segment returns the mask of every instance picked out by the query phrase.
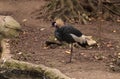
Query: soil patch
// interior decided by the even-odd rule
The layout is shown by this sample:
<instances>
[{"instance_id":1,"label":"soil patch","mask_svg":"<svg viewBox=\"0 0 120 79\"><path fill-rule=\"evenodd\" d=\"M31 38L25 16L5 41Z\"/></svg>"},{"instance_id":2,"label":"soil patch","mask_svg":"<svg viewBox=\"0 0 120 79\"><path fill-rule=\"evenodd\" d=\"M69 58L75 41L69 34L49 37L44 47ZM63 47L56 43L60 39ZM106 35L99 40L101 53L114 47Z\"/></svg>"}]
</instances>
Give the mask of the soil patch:
<instances>
[{"instance_id":1,"label":"soil patch","mask_svg":"<svg viewBox=\"0 0 120 79\"><path fill-rule=\"evenodd\" d=\"M64 63L69 60L69 54L66 54L65 51L70 49L68 45L63 46L59 46L53 49L54 48L45 48L45 41L49 38L53 37L54 28L51 28L51 22L46 22L41 19L42 20L34 18L38 16L31 13L37 10L46 3L42 0L1 0L0 3L0 8L1 6L0 13L0 14L5 15L9 15L13 16L16 20L20 22L22 26L24 32L20 34L19 38L15 39L13 39L10 41L11 47L11 51L14 59L25 61L37 64L43 64L47 66L52 67L59 69L64 73L69 76L78 79L101 79L98 77L101 77L103 79L118 79L119 77L119 73L113 73L109 71L109 67L107 66L108 64L115 55L120 52L120 28L120 24L109 22L96 22L85 25L83 25L75 24L75 27L82 31L85 35L90 35L94 37L97 40L100 47L95 47L87 49L81 48L82 47L74 48L73 52L74 50L73 62L69 64ZM22 21L27 20L24 22ZM101 26L101 27L98 26L102 25Z\"/></svg>"}]
</instances>

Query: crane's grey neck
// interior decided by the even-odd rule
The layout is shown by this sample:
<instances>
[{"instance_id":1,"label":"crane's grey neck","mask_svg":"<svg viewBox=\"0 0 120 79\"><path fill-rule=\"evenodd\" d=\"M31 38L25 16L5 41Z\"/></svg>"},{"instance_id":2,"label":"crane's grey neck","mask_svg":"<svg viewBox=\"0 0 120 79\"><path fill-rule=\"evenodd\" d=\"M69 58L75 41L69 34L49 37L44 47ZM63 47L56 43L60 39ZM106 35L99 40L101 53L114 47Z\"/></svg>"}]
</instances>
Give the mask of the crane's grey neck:
<instances>
[{"instance_id":1,"label":"crane's grey neck","mask_svg":"<svg viewBox=\"0 0 120 79\"><path fill-rule=\"evenodd\" d=\"M59 29L59 26L56 25L55 28L58 29Z\"/></svg>"}]
</instances>

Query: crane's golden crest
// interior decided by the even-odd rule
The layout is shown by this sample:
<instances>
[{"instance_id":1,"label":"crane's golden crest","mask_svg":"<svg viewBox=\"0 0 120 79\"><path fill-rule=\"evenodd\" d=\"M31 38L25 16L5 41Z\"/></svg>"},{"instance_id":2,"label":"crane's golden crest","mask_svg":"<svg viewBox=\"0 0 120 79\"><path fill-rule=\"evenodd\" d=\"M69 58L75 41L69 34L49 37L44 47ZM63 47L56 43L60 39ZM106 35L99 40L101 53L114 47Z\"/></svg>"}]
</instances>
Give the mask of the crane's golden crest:
<instances>
[{"instance_id":1,"label":"crane's golden crest","mask_svg":"<svg viewBox=\"0 0 120 79\"><path fill-rule=\"evenodd\" d=\"M56 19L55 21L57 25L57 26L61 27L64 26L64 23L62 19Z\"/></svg>"}]
</instances>

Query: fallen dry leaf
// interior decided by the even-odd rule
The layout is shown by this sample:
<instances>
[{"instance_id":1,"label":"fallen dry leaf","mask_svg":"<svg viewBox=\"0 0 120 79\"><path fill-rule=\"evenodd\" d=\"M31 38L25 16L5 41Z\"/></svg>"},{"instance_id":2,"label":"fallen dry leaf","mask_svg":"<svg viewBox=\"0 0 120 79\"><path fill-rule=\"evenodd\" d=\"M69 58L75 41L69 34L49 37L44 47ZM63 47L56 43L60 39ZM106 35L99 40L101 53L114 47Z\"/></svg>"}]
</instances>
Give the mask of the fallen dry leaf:
<instances>
[{"instance_id":1,"label":"fallen dry leaf","mask_svg":"<svg viewBox=\"0 0 120 79\"><path fill-rule=\"evenodd\" d=\"M46 29L44 28L39 29L42 31Z\"/></svg>"},{"instance_id":2,"label":"fallen dry leaf","mask_svg":"<svg viewBox=\"0 0 120 79\"><path fill-rule=\"evenodd\" d=\"M70 54L71 53L70 50L69 51L65 51L65 53Z\"/></svg>"},{"instance_id":3,"label":"fallen dry leaf","mask_svg":"<svg viewBox=\"0 0 120 79\"><path fill-rule=\"evenodd\" d=\"M62 60L60 61L63 63L66 61Z\"/></svg>"},{"instance_id":4,"label":"fallen dry leaf","mask_svg":"<svg viewBox=\"0 0 120 79\"><path fill-rule=\"evenodd\" d=\"M117 30L113 30L114 34L116 31Z\"/></svg>"},{"instance_id":5,"label":"fallen dry leaf","mask_svg":"<svg viewBox=\"0 0 120 79\"><path fill-rule=\"evenodd\" d=\"M26 22L27 20L28 19L23 19L22 22Z\"/></svg>"},{"instance_id":6,"label":"fallen dry leaf","mask_svg":"<svg viewBox=\"0 0 120 79\"><path fill-rule=\"evenodd\" d=\"M117 45L116 48L120 48L120 46Z\"/></svg>"},{"instance_id":7,"label":"fallen dry leaf","mask_svg":"<svg viewBox=\"0 0 120 79\"><path fill-rule=\"evenodd\" d=\"M44 48L43 46L43 49L47 49L49 48L45 46Z\"/></svg>"},{"instance_id":8,"label":"fallen dry leaf","mask_svg":"<svg viewBox=\"0 0 120 79\"><path fill-rule=\"evenodd\" d=\"M85 53L80 53L81 55L85 55Z\"/></svg>"},{"instance_id":9,"label":"fallen dry leaf","mask_svg":"<svg viewBox=\"0 0 120 79\"><path fill-rule=\"evenodd\" d=\"M27 34L27 32L23 31L23 34Z\"/></svg>"},{"instance_id":10,"label":"fallen dry leaf","mask_svg":"<svg viewBox=\"0 0 120 79\"><path fill-rule=\"evenodd\" d=\"M107 58L105 56L101 55L97 55L93 57L97 60L101 60Z\"/></svg>"},{"instance_id":11,"label":"fallen dry leaf","mask_svg":"<svg viewBox=\"0 0 120 79\"><path fill-rule=\"evenodd\" d=\"M55 41L57 41L57 38L54 38Z\"/></svg>"},{"instance_id":12,"label":"fallen dry leaf","mask_svg":"<svg viewBox=\"0 0 120 79\"><path fill-rule=\"evenodd\" d=\"M120 22L120 19L118 19L117 22Z\"/></svg>"},{"instance_id":13,"label":"fallen dry leaf","mask_svg":"<svg viewBox=\"0 0 120 79\"><path fill-rule=\"evenodd\" d=\"M112 47L114 45L110 44L107 44L107 47Z\"/></svg>"},{"instance_id":14,"label":"fallen dry leaf","mask_svg":"<svg viewBox=\"0 0 120 79\"><path fill-rule=\"evenodd\" d=\"M20 55L23 53L21 52L17 53Z\"/></svg>"},{"instance_id":15,"label":"fallen dry leaf","mask_svg":"<svg viewBox=\"0 0 120 79\"><path fill-rule=\"evenodd\" d=\"M120 56L120 53L117 54Z\"/></svg>"}]
</instances>

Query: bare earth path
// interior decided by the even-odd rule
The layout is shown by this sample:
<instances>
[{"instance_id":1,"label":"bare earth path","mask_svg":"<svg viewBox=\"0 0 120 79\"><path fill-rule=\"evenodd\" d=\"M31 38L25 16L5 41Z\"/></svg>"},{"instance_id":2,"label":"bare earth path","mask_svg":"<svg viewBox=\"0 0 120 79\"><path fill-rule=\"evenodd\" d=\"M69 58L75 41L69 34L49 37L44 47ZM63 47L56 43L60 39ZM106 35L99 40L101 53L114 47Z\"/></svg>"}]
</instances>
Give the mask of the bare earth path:
<instances>
[{"instance_id":1,"label":"bare earth path","mask_svg":"<svg viewBox=\"0 0 120 79\"><path fill-rule=\"evenodd\" d=\"M101 44L101 47L99 48L86 49L80 48L74 48L74 55L73 62L69 64L65 64L65 62L69 59L69 55L64 52L67 50L69 50L68 46L61 47L57 47L53 49L51 48L45 49L45 41L49 38L53 36L53 33L54 29L50 27L50 22L46 22L39 19L36 19L37 15L33 14L32 13L38 10L45 2L42 0L0 0L0 14L6 15L10 15L12 16L21 23L22 26L24 31L17 40L13 40L9 43L11 43L11 49L13 56L13 58L20 60L31 62L37 64L43 64L47 66L57 68L67 75L73 78L80 79L120 79L120 73L111 72L109 69L109 67L107 66L111 59L114 55L115 54L120 52L120 26L119 28L120 24L119 25L114 23L108 22L103 22L101 25L102 29L100 35L99 33L99 29L98 27L100 23L99 22L93 23L86 25L76 25L76 29L77 28L87 35L91 35L94 36L95 39L100 39L101 37L101 41L99 41L99 44ZM102 59L98 60L97 58L101 57L102 56L103 56ZM27 20L24 24L23 20ZM117 32L112 32L115 31Z\"/></svg>"}]
</instances>

